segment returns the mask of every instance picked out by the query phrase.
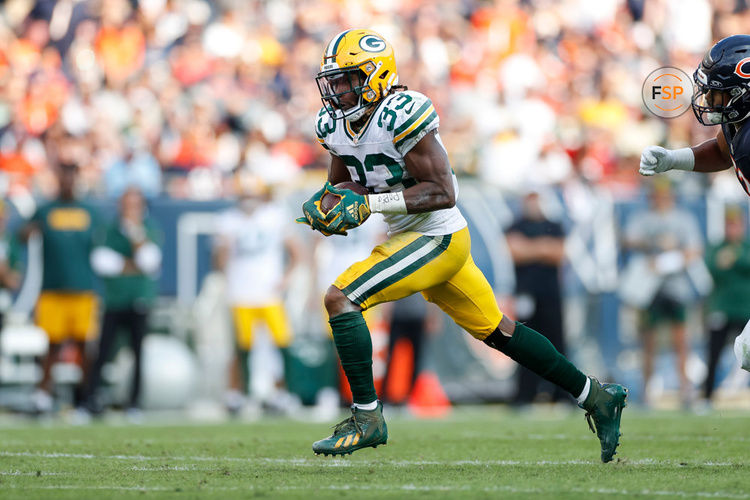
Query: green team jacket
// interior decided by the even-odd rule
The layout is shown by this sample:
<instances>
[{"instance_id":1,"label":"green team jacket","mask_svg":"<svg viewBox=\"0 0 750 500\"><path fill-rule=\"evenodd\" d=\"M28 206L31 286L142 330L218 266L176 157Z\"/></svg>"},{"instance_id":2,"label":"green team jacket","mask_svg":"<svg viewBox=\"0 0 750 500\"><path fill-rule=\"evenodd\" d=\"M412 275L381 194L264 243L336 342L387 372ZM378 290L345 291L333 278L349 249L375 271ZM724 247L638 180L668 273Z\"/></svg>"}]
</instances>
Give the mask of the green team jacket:
<instances>
[{"instance_id":1,"label":"green team jacket","mask_svg":"<svg viewBox=\"0 0 750 500\"><path fill-rule=\"evenodd\" d=\"M106 308L112 310L121 310L133 307L138 308L148 308L153 302L157 294L157 277L139 273L102 277L104 288L104 300ZM131 243L121 230L119 220L115 220L105 228L103 246L107 247L122 255L125 259L132 259L134 255ZM148 240L160 246L161 242L161 234L154 222L148 219L143 222Z\"/></svg>"},{"instance_id":2,"label":"green team jacket","mask_svg":"<svg viewBox=\"0 0 750 500\"><path fill-rule=\"evenodd\" d=\"M738 244L732 244L725 242L709 247L705 259L714 281L714 289L708 300L709 311L724 312L730 320L746 321L750 316L750 240L746 240Z\"/></svg>"}]
</instances>

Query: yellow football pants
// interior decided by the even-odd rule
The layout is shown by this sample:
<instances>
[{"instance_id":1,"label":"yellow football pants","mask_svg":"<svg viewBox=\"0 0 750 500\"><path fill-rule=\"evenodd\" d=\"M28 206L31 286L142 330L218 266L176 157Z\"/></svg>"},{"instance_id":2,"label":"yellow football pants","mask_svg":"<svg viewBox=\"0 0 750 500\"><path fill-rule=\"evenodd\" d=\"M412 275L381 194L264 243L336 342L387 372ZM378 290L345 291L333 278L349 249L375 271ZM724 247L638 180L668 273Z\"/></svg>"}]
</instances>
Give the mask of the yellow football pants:
<instances>
[{"instance_id":1,"label":"yellow football pants","mask_svg":"<svg viewBox=\"0 0 750 500\"><path fill-rule=\"evenodd\" d=\"M414 232L396 234L375 248L367 259L354 264L338 277L334 284L339 289L353 302L366 309L382 302L394 301L420 291L428 301L435 303L459 325L481 341L495 330L504 315L499 309L492 288L474 262L470 254L471 241L467 227L452 234L437 236L427 236Z\"/></svg>"},{"instance_id":2,"label":"yellow football pants","mask_svg":"<svg viewBox=\"0 0 750 500\"><path fill-rule=\"evenodd\" d=\"M258 322L265 323L268 328L275 345L282 348L287 347L291 344L292 338L291 329L282 303L275 303L269 305L257 307L248 307L236 306L232 308L232 314L235 326L235 330L238 347L243 350L251 350L254 339L253 331Z\"/></svg>"},{"instance_id":3,"label":"yellow football pants","mask_svg":"<svg viewBox=\"0 0 750 500\"><path fill-rule=\"evenodd\" d=\"M35 318L36 324L46 332L49 338L49 342L53 344L59 344L71 338L77 341L86 341L93 340L97 335L97 323L96 319L97 307L97 298L93 292L67 292L43 291L39 296L36 306Z\"/></svg>"}]
</instances>

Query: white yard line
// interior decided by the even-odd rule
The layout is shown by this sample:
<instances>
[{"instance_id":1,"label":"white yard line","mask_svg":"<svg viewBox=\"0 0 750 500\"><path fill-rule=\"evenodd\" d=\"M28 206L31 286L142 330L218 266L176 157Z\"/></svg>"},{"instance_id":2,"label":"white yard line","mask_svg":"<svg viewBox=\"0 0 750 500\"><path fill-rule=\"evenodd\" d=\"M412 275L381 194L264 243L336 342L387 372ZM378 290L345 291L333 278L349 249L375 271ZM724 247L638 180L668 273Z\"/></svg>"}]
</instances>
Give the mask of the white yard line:
<instances>
[{"instance_id":1,"label":"white yard line","mask_svg":"<svg viewBox=\"0 0 750 500\"><path fill-rule=\"evenodd\" d=\"M135 466L131 467L129 470L145 472L157 472L180 471L214 471L218 469L212 468L201 468L190 465L188 466L155 466L151 467Z\"/></svg>"},{"instance_id":2,"label":"white yard line","mask_svg":"<svg viewBox=\"0 0 750 500\"><path fill-rule=\"evenodd\" d=\"M598 464L598 460L545 460L535 461L513 460L459 460L449 461L427 460L372 460L368 461L352 460L345 458L275 458L188 456L156 456L134 455L100 455L54 452L20 452L0 451L0 457L32 457L62 459L69 458L91 460L153 461L238 462L260 464L276 464L309 467L346 467L371 465L404 467L419 466L476 466L480 467L497 466L591 465ZM614 466L683 466L734 467L744 465L743 463L723 462L695 462L672 460L636 459L638 460L626 460ZM154 467L153 470L169 470L166 468ZM182 470L176 468L172 470Z\"/></svg>"},{"instance_id":3,"label":"white yard line","mask_svg":"<svg viewBox=\"0 0 750 500\"><path fill-rule=\"evenodd\" d=\"M175 491L179 488L171 487L158 487L136 486L102 485L35 485L3 485L0 489L41 490L104 490L127 491Z\"/></svg>"},{"instance_id":4,"label":"white yard line","mask_svg":"<svg viewBox=\"0 0 750 500\"><path fill-rule=\"evenodd\" d=\"M441 485L416 485L412 484L392 485L375 485L371 484L353 485L317 485L313 487L292 486L256 487L251 484L241 486L231 487L216 487L205 485L195 488L164 487L154 486L87 485L4 485L4 488L16 489L61 490L142 491L162 492L167 491L199 491L203 492L222 491L251 491L256 489L264 491L308 491L313 492L322 490L335 491L369 491L398 492L471 492L537 494L555 494L566 493L632 496L636 495L649 496L663 496L685 498L725 498L735 500L750 499L750 494L715 491L711 492L706 491L655 490L643 489L639 490L595 488L571 488L548 490L537 488L522 488L510 486L496 486L484 487Z\"/></svg>"},{"instance_id":5,"label":"white yard line","mask_svg":"<svg viewBox=\"0 0 750 500\"><path fill-rule=\"evenodd\" d=\"M566 434L562 433L554 434L528 434L524 436L514 435L494 435L488 436L486 432L476 431L463 431L459 435L464 438L480 438L484 440L523 440L556 441L560 440L573 441L590 441L593 437L591 433ZM693 436L689 435L681 436L670 436L628 433L626 429L623 435L623 440L634 441L645 441L657 440L673 442L698 441L709 442L729 441L736 442L746 442L750 441L750 437L742 436L733 437L699 436Z\"/></svg>"},{"instance_id":6,"label":"white yard line","mask_svg":"<svg viewBox=\"0 0 750 500\"><path fill-rule=\"evenodd\" d=\"M68 473L56 472L34 471L6 470L8 471L0 471L0 476L36 476L41 477L48 476L52 476L71 475Z\"/></svg>"}]
</instances>

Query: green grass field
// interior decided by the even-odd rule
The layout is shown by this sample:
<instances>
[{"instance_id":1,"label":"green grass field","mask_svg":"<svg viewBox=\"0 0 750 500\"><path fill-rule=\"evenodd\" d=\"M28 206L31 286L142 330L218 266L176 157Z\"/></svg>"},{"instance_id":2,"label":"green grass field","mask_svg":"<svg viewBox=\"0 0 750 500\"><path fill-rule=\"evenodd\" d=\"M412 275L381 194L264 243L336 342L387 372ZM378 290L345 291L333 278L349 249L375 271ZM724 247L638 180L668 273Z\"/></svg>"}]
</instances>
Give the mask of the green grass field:
<instances>
[{"instance_id":1,"label":"green grass field","mask_svg":"<svg viewBox=\"0 0 750 500\"><path fill-rule=\"evenodd\" d=\"M458 409L446 420L420 420L392 415L389 419L390 438L388 446L362 450L347 458L315 457L310 450L311 442L331 430L327 425L272 419L257 422L207 425L162 422L137 426L98 424L87 427L16 425L0 428L0 499L149 497L154 498L407 498L626 498L750 498L750 430L748 413L718 412L704 416L675 413L645 413L627 409L623 417L623 435L617 462L600 464L599 445L579 411L515 413L500 407Z\"/></svg>"}]
</instances>

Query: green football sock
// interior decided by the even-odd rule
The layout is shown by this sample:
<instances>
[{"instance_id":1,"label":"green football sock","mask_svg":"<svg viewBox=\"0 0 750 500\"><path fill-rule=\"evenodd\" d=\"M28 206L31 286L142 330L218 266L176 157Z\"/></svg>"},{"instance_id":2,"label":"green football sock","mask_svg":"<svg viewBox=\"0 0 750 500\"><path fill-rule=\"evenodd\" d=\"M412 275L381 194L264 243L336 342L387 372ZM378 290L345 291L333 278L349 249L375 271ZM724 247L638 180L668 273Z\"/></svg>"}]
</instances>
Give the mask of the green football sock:
<instances>
[{"instance_id":1,"label":"green football sock","mask_svg":"<svg viewBox=\"0 0 750 500\"><path fill-rule=\"evenodd\" d=\"M284 384L288 387L290 376L289 377L292 360L291 362L291 353L289 347L278 348L281 355L283 364L283 369L282 373L283 379Z\"/></svg>"},{"instance_id":2,"label":"green football sock","mask_svg":"<svg viewBox=\"0 0 750 500\"><path fill-rule=\"evenodd\" d=\"M377 396L374 386L372 368L372 343L370 333L361 312L354 311L344 313L329 319L334 340L342 366L349 382L352 393L354 403L366 404L376 400Z\"/></svg>"},{"instance_id":3,"label":"green football sock","mask_svg":"<svg viewBox=\"0 0 750 500\"><path fill-rule=\"evenodd\" d=\"M523 366L531 370L545 379L559 386L570 393L575 397L579 397L585 386L587 377L556 349L548 339L536 331L522 324L517 322L513 335L509 338L503 335L498 329L485 340L487 344L499 350Z\"/></svg>"},{"instance_id":4,"label":"green football sock","mask_svg":"<svg viewBox=\"0 0 750 500\"><path fill-rule=\"evenodd\" d=\"M239 374L241 378L240 383L240 391L247 396L251 391L251 373L250 361L251 363L250 351L238 348L236 352L237 354L237 360L239 367Z\"/></svg>"}]
</instances>

